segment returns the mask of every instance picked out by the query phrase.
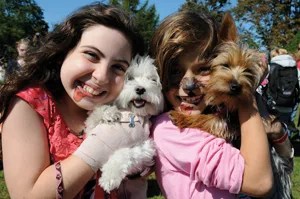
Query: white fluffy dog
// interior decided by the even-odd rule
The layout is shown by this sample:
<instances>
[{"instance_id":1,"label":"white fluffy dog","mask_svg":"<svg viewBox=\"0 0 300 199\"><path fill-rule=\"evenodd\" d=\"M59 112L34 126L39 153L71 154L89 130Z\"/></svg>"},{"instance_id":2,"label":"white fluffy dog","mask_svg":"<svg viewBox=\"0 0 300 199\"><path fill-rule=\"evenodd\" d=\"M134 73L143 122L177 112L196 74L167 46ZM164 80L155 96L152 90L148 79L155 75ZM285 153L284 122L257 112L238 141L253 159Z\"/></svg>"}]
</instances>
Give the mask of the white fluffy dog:
<instances>
[{"instance_id":1,"label":"white fluffy dog","mask_svg":"<svg viewBox=\"0 0 300 199\"><path fill-rule=\"evenodd\" d=\"M86 122L86 133L91 133L98 125L109 124L109 128L113 130L113 125L120 125L107 135L103 135L102 141L110 150L106 162L106 158L101 169L102 174L99 180L100 186L108 193L112 190L119 187L122 181L126 176L140 172L146 167L154 165L153 158L156 152L153 141L149 137L150 127L150 123L149 119L152 115L156 115L163 111L163 99L162 88L156 68L153 63L155 61L148 56L141 56L137 55L133 60L125 75L125 83L123 89L118 97L112 105L102 105L95 108L89 116ZM118 128L121 124L122 128ZM106 133L104 132L96 132L99 133Z\"/></svg>"}]
</instances>

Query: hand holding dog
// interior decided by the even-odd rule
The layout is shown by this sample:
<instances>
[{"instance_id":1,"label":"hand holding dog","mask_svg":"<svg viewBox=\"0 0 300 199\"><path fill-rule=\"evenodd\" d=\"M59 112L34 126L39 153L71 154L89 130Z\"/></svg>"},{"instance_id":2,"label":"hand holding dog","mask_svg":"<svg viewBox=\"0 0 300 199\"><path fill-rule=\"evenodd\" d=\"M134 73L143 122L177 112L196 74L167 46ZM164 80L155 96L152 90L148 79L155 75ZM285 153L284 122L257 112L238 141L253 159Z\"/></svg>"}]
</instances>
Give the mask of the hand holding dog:
<instances>
[{"instance_id":1,"label":"hand holding dog","mask_svg":"<svg viewBox=\"0 0 300 199\"><path fill-rule=\"evenodd\" d=\"M137 125L133 128L129 128L128 124L117 123L112 124L102 124L97 126L88 134L86 138L80 146L75 152L74 154L84 160L88 164L90 165L94 172L95 172L102 167L104 163L108 160L109 156L117 149L121 148L125 146L132 146L136 140L133 136L139 134L144 131L143 127L141 125Z\"/></svg>"}]
</instances>

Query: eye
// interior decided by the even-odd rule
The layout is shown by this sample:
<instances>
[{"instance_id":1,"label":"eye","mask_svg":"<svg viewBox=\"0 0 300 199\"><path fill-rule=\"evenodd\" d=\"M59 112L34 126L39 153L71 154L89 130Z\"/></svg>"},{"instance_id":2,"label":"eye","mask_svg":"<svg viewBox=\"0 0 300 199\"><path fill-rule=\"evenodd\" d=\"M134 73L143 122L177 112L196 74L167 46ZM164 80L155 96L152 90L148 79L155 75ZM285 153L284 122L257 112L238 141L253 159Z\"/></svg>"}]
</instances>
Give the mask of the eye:
<instances>
[{"instance_id":1,"label":"eye","mask_svg":"<svg viewBox=\"0 0 300 199\"><path fill-rule=\"evenodd\" d=\"M243 71L247 73L252 73L252 70L248 68Z\"/></svg>"},{"instance_id":2,"label":"eye","mask_svg":"<svg viewBox=\"0 0 300 199\"><path fill-rule=\"evenodd\" d=\"M112 69L114 73L118 75L122 75L125 74L126 71L128 67L124 65L120 64L114 64L113 66L112 64Z\"/></svg>"},{"instance_id":3,"label":"eye","mask_svg":"<svg viewBox=\"0 0 300 199\"><path fill-rule=\"evenodd\" d=\"M147 78L153 82L156 83L157 81L157 80L156 76L148 76Z\"/></svg>"},{"instance_id":4,"label":"eye","mask_svg":"<svg viewBox=\"0 0 300 199\"><path fill-rule=\"evenodd\" d=\"M100 60L99 59L98 55L94 52L92 51L84 51L84 56L89 60L93 62Z\"/></svg>"},{"instance_id":5,"label":"eye","mask_svg":"<svg viewBox=\"0 0 300 199\"><path fill-rule=\"evenodd\" d=\"M197 71L199 75L205 76L210 74L211 72L211 67L209 66L202 66L200 67L199 67Z\"/></svg>"},{"instance_id":6,"label":"eye","mask_svg":"<svg viewBox=\"0 0 300 199\"><path fill-rule=\"evenodd\" d=\"M129 75L128 74L127 80L129 80L130 81L134 79L133 76Z\"/></svg>"},{"instance_id":7,"label":"eye","mask_svg":"<svg viewBox=\"0 0 300 199\"><path fill-rule=\"evenodd\" d=\"M228 68L229 68L229 65L227 64L222 64L223 67Z\"/></svg>"}]
</instances>

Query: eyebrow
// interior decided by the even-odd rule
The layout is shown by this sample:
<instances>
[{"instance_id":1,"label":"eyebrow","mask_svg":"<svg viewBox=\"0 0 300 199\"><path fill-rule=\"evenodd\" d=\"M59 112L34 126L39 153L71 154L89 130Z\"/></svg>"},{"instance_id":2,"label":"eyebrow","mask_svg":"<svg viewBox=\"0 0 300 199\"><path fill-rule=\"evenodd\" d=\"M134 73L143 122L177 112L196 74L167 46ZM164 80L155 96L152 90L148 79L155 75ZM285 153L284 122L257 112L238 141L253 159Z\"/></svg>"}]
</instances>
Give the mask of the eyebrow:
<instances>
[{"instance_id":1,"label":"eyebrow","mask_svg":"<svg viewBox=\"0 0 300 199\"><path fill-rule=\"evenodd\" d=\"M97 48L93 47L95 46L84 45L86 46L81 46L83 47L90 48L96 51L98 52L96 53L99 53L102 57L106 57L105 56L102 52L103 51L101 51ZM127 65L128 67L130 64L125 58L123 59L121 58L119 59L120 58L116 59L113 61L121 62Z\"/></svg>"}]
</instances>

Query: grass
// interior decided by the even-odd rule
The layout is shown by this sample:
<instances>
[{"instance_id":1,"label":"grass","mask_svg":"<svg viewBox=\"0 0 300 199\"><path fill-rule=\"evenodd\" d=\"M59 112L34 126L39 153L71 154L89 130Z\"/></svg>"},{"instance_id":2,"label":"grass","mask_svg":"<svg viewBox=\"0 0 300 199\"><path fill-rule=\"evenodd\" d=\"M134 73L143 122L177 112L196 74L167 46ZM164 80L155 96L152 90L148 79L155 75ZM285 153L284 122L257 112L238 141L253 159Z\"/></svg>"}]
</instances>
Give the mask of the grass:
<instances>
[{"instance_id":1,"label":"grass","mask_svg":"<svg viewBox=\"0 0 300 199\"><path fill-rule=\"evenodd\" d=\"M300 156L296 156L294 160L295 160L294 171L292 177L292 181L293 185L292 190L293 198L296 199L300 199ZM157 183L156 183L154 175L153 175L151 176L150 177L149 182L148 199L165 199L163 198L165 197L161 196ZM7 191L4 180L3 172L1 169L0 174L0 198L3 199L8 199L10 198ZM300 143L298 143L299 147L298 150L300 149ZM300 153L300 151L297 152Z\"/></svg>"},{"instance_id":2,"label":"grass","mask_svg":"<svg viewBox=\"0 0 300 199\"><path fill-rule=\"evenodd\" d=\"M292 182L293 186L292 190L293 196L294 199L300 199L300 157L295 157L294 172L293 171Z\"/></svg>"},{"instance_id":3,"label":"grass","mask_svg":"<svg viewBox=\"0 0 300 199\"><path fill-rule=\"evenodd\" d=\"M3 171L1 169L0 174L0 198L3 199L8 199L10 198L8 194L7 188L6 187L4 179Z\"/></svg>"}]
</instances>

